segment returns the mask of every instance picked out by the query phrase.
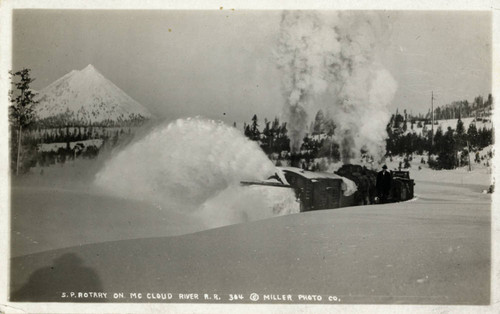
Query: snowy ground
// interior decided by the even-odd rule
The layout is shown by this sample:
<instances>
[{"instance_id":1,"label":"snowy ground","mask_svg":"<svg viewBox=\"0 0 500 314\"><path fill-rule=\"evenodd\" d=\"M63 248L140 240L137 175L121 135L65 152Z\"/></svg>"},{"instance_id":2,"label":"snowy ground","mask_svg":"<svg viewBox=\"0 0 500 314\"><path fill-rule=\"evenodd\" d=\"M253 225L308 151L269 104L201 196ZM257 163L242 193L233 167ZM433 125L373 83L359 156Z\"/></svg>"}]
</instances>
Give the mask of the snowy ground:
<instances>
[{"instance_id":1,"label":"snowy ground","mask_svg":"<svg viewBox=\"0 0 500 314\"><path fill-rule=\"evenodd\" d=\"M422 164L421 161L422 157L427 162L427 156L413 155L413 161L410 162L411 166L409 169L401 169L404 170L409 170L412 179L414 179L420 183L428 183L432 185L434 183L449 183L457 186L481 186L486 190L491 183L492 185L492 170L490 166L485 166L486 161L491 165L492 161L486 159L480 163L474 163L474 153L471 153L471 159L472 161L471 170L466 166L451 170L444 170L436 171L429 168L427 164L428 163ZM392 162L387 160L387 166L392 170L397 169L401 161L404 165L403 157L394 157ZM493 150L493 146L489 146L480 151L480 156L487 156L489 151Z\"/></svg>"},{"instance_id":2,"label":"snowy ground","mask_svg":"<svg viewBox=\"0 0 500 314\"><path fill-rule=\"evenodd\" d=\"M490 274L491 195L482 193L490 184L489 169L477 166L471 174L464 169L436 172L425 167L419 171L417 163L412 166L411 175L415 180L416 199L402 203L354 207L289 215L178 236L170 236L204 229L203 223L193 218L164 211L142 202L130 202L82 189L78 190L14 186L12 190L12 291L19 291L19 296L33 300L84 301L63 299L53 290L74 291L205 293L219 293L226 303L229 293L242 293L248 299L249 293L270 294L307 294L334 295L341 298L341 303L467 304L489 304ZM65 272L50 271L61 266ZM74 273L70 281L67 270ZM78 279L89 278L90 273L93 281Z\"/></svg>"},{"instance_id":3,"label":"snowy ground","mask_svg":"<svg viewBox=\"0 0 500 314\"><path fill-rule=\"evenodd\" d=\"M481 121L475 121L475 118L471 117L469 118L465 118L461 119L464 124L465 130L467 131L471 123L475 122L477 130L484 128L491 129L493 124L492 123L491 118L482 118ZM436 131L438 127L441 127L442 131L446 132L447 128L450 127L455 130L457 125L458 119L447 119L445 120L436 120L434 127ZM404 134L410 133L414 133L418 135L423 135L423 125L419 128L416 122L414 125L412 130L411 126L411 122L407 122L407 130ZM431 124L424 125L429 132L432 127Z\"/></svg>"}]
</instances>

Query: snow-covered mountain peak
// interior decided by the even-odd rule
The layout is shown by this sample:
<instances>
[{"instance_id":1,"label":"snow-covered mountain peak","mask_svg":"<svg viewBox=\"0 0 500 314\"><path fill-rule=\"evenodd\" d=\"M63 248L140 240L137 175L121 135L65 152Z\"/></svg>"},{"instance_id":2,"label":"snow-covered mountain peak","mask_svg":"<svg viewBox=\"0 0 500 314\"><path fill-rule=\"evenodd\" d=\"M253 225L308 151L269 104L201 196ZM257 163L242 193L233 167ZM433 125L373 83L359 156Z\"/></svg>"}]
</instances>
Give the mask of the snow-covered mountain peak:
<instances>
[{"instance_id":1,"label":"snow-covered mountain peak","mask_svg":"<svg viewBox=\"0 0 500 314\"><path fill-rule=\"evenodd\" d=\"M39 104L37 107L37 114L40 119L63 115L68 120L86 123L93 122L112 121L117 123L140 117L150 119L151 115L147 109L129 96L114 84L103 76L93 65L90 64L82 70L73 70L40 91L38 95Z\"/></svg>"},{"instance_id":2,"label":"snow-covered mountain peak","mask_svg":"<svg viewBox=\"0 0 500 314\"><path fill-rule=\"evenodd\" d=\"M92 64L88 64L82 71L97 71L93 65Z\"/></svg>"},{"instance_id":3,"label":"snow-covered mountain peak","mask_svg":"<svg viewBox=\"0 0 500 314\"><path fill-rule=\"evenodd\" d=\"M100 77L104 78L104 76L92 65L90 64L80 71L76 71L76 75L78 75L82 77L83 78L91 79L93 78Z\"/></svg>"}]
</instances>

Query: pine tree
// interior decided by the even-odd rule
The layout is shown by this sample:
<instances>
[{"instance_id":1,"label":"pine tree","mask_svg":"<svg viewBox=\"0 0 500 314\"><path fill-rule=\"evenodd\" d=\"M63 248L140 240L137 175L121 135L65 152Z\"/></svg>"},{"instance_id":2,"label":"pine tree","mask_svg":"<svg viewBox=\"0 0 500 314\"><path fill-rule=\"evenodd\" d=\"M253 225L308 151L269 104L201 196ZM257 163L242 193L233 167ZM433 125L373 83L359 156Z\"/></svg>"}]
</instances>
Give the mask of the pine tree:
<instances>
[{"instance_id":1,"label":"pine tree","mask_svg":"<svg viewBox=\"0 0 500 314\"><path fill-rule=\"evenodd\" d=\"M476 127L475 123L471 123L467 131L467 138L469 142L472 145L477 145L478 132Z\"/></svg>"},{"instance_id":2,"label":"pine tree","mask_svg":"<svg viewBox=\"0 0 500 314\"><path fill-rule=\"evenodd\" d=\"M453 130L449 126L447 131L444 135L441 142L440 151L437 161L440 168L445 169L454 169L457 164L457 148Z\"/></svg>"},{"instance_id":3,"label":"pine tree","mask_svg":"<svg viewBox=\"0 0 500 314\"><path fill-rule=\"evenodd\" d=\"M480 96L479 96L474 99L474 103L477 108L482 108L484 107L483 98Z\"/></svg>"},{"instance_id":4,"label":"pine tree","mask_svg":"<svg viewBox=\"0 0 500 314\"><path fill-rule=\"evenodd\" d=\"M276 143L278 135L279 121L277 117L275 117L275 118L271 124L269 132L269 137L268 141L269 149L270 153L276 153Z\"/></svg>"},{"instance_id":5,"label":"pine tree","mask_svg":"<svg viewBox=\"0 0 500 314\"><path fill-rule=\"evenodd\" d=\"M9 97L12 104L9 108L9 118L12 128L17 129L17 146L16 169L16 175L20 174L19 171L22 143L22 133L23 129L29 126L36 119L34 108L38 102L34 100L35 94L30 90L30 84L35 80L30 77L30 69L25 68L14 73L10 71L11 78L12 82L10 83L16 88L9 91ZM18 78L19 76L19 81L14 81Z\"/></svg>"},{"instance_id":6,"label":"pine tree","mask_svg":"<svg viewBox=\"0 0 500 314\"><path fill-rule=\"evenodd\" d=\"M271 132L270 121L267 120L267 118L265 118L265 126L263 131L262 132L263 136L264 134L265 140L261 146L266 153L268 154L272 153L271 149L272 141L272 136Z\"/></svg>"},{"instance_id":7,"label":"pine tree","mask_svg":"<svg viewBox=\"0 0 500 314\"><path fill-rule=\"evenodd\" d=\"M279 151L289 151L290 149L290 139L288 138L287 131L288 133L287 127L287 123L285 122L284 121L279 129L279 135L280 133L279 139L279 143L277 146L279 147Z\"/></svg>"},{"instance_id":8,"label":"pine tree","mask_svg":"<svg viewBox=\"0 0 500 314\"><path fill-rule=\"evenodd\" d=\"M252 133L250 129L250 126L245 123L244 126L244 134L247 138L252 139Z\"/></svg>"},{"instance_id":9,"label":"pine tree","mask_svg":"<svg viewBox=\"0 0 500 314\"><path fill-rule=\"evenodd\" d=\"M258 119L256 114L255 113L252 119L251 131L252 135L252 140L258 140L260 135L260 133L258 127L259 127L258 123Z\"/></svg>"},{"instance_id":10,"label":"pine tree","mask_svg":"<svg viewBox=\"0 0 500 314\"><path fill-rule=\"evenodd\" d=\"M278 117L275 117L274 121L273 121L272 125L273 135L274 133L276 137L277 136L279 132L279 127L280 125Z\"/></svg>"},{"instance_id":11,"label":"pine tree","mask_svg":"<svg viewBox=\"0 0 500 314\"><path fill-rule=\"evenodd\" d=\"M488 98L486 103L489 107L490 106L493 104L493 100L491 92L488 96Z\"/></svg>"},{"instance_id":12,"label":"pine tree","mask_svg":"<svg viewBox=\"0 0 500 314\"><path fill-rule=\"evenodd\" d=\"M399 129L401 128L404 121L404 117L398 113L395 115L394 122L394 128Z\"/></svg>"},{"instance_id":13,"label":"pine tree","mask_svg":"<svg viewBox=\"0 0 500 314\"><path fill-rule=\"evenodd\" d=\"M443 132L441 126L439 126L436 131L435 135L434 136L434 146L430 148L432 149L430 150L432 153L436 153L439 152L442 144ZM427 133L430 135L428 136L432 136L432 131L431 131ZM429 139L429 144L430 142L430 137Z\"/></svg>"},{"instance_id":14,"label":"pine tree","mask_svg":"<svg viewBox=\"0 0 500 314\"><path fill-rule=\"evenodd\" d=\"M459 118L457 122L456 131L456 138L457 144L459 149L463 148L465 145L466 140L465 135L465 130L464 125L461 119Z\"/></svg>"}]
</instances>

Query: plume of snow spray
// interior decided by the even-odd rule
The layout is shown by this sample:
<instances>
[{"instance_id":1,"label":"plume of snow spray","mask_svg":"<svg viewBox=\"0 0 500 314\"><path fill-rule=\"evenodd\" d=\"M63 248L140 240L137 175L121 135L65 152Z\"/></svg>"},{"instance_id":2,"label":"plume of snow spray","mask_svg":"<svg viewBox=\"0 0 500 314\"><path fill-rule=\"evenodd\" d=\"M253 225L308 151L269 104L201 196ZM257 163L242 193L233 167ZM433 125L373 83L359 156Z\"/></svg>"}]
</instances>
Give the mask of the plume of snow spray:
<instances>
[{"instance_id":1,"label":"plume of snow spray","mask_svg":"<svg viewBox=\"0 0 500 314\"><path fill-rule=\"evenodd\" d=\"M385 129L390 117L387 105L392 101L397 85L390 73L378 62L378 55L387 43L387 33L388 27L379 14L332 12L288 11L283 13L277 52L278 65L283 73L283 90L286 100L284 114L289 122L292 151L298 151L307 128L320 108L337 126L335 137L341 146L343 162L347 163L363 149L380 158L384 152L384 141L387 136Z\"/></svg>"},{"instance_id":2,"label":"plume of snow spray","mask_svg":"<svg viewBox=\"0 0 500 314\"><path fill-rule=\"evenodd\" d=\"M264 180L275 173L275 167L256 143L247 139L236 129L219 122L198 118L192 119L180 119L167 125L159 126L142 139L126 147L107 163L96 176L95 183L99 188L117 196L152 202L164 209L198 215L205 221L208 228L234 223L266 218L285 213L298 212L298 207L281 210L274 209L281 203L290 203L296 199L292 190L278 188L266 198L255 188L245 189L239 185L241 180Z\"/></svg>"}]
</instances>

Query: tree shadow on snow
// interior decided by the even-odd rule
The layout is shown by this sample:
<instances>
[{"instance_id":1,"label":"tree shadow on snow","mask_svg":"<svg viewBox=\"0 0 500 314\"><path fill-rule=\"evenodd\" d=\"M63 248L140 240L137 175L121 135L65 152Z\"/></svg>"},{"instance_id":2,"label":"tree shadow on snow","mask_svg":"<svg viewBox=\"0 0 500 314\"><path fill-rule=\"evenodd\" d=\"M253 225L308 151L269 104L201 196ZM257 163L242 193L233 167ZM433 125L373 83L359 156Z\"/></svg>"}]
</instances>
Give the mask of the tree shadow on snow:
<instances>
[{"instance_id":1,"label":"tree shadow on snow","mask_svg":"<svg viewBox=\"0 0 500 314\"><path fill-rule=\"evenodd\" d=\"M11 292L11 297L10 301L15 302L84 302L95 301L95 299L82 297L77 299L78 292L84 293L93 292L102 292L102 285L100 279L96 272L90 267L83 266L83 260L74 253L66 253L53 260L53 265L47 267L43 267L33 272L30 276L28 280L19 290ZM101 302L106 299L96 299Z\"/></svg>"}]
</instances>

